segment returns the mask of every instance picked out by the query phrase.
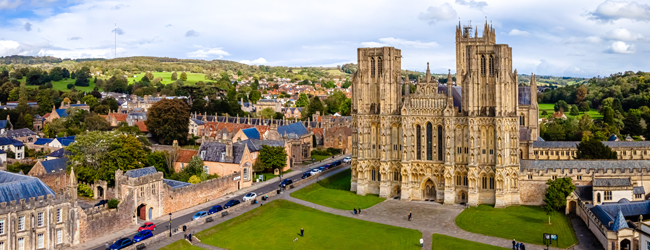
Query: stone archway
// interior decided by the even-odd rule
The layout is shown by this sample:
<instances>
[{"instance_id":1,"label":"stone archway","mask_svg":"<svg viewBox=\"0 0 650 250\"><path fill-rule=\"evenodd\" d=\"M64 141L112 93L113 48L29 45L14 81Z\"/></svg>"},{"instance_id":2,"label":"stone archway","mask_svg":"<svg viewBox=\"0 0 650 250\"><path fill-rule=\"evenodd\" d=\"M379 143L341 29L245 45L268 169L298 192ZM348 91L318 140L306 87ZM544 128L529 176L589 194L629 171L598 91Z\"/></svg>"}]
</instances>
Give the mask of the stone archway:
<instances>
[{"instance_id":1,"label":"stone archway","mask_svg":"<svg viewBox=\"0 0 650 250\"><path fill-rule=\"evenodd\" d=\"M436 185L430 178L427 178L423 184L422 183L423 200L428 200L436 201L437 196Z\"/></svg>"},{"instance_id":2,"label":"stone archway","mask_svg":"<svg viewBox=\"0 0 650 250\"><path fill-rule=\"evenodd\" d=\"M137 219L143 220L147 220L147 213L146 204L140 204L136 209L136 215Z\"/></svg>"},{"instance_id":3,"label":"stone archway","mask_svg":"<svg viewBox=\"0 0 650 250\"><path fill-rule=\"evenodd\" d=\"M392 197L401 197L401 186L399 185L395 185L393 188L392 193Z\"/></svg>"},{"instance_id":4,"label":"stone archway","mask_svg":"<svg viewBox=\"0 0 650 250\"><path fill-rule=\"evenodd\" d=\"M568 213L571 214L575 214L576 212L576 201L572 201L574 200L567 202L568 209Z\"/></svg>"},{"instance_id":5,"label":"stone archway","mask_svg":"<svg viewBox=\"0 0 650 250\"><path fill-rule=\"evenodd\" d=\"M458 203L462 203L466 204L467 202L467 200L468 196L466 191L462 190L458 192L457 201Z\"/></svg>"},{"instance_id":6,"label":"stone archway","mask_svg":"<svg viewBox=\"0 0 650 250\"><path fill-rule=\"evenodd\" d=\"M620 242L620 250L631 250L631 243L629 239L625 239Z\"/></svg>"}]
</instances>

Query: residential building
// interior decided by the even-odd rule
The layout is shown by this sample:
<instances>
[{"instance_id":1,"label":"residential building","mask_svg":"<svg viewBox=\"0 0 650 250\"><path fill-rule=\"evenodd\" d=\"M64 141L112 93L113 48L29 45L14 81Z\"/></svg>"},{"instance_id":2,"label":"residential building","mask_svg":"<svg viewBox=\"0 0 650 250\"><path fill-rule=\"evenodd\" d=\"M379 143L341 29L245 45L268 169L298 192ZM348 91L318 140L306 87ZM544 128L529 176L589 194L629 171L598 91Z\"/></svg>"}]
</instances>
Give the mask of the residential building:
<instances>
[{"instance_id":1,"label":"residential building","mask_svg":"<svg viewBox=\"0 0 650 250\"><path fill-rule=\"evenodd\" d=\"M19 129L6 131L5 136L22 142L25 143L30 143L35 142L38 138L37 139L37 134L31 130L27 128L21 128L23 129Z\"/></svg>"},{"instance_id":2,"label":"residential building","mask_svg":"<svg viewBox=\"0 0 650 250\"><path fill-rule=\"evenodd\" d=\"M18 160L24 159L24 146L23 142L17 140L12 138L4 137L0 137L0 150L7 151L12 151L15 155L15 159Z\"/></svg>"},{"instance_id":3,"label":"residential building","mask_svg":"<svg viewBox=\"0 0 650 250\"><path fill-rule=\"evenodd\" d=\"M223 176L239 173L241 174L241 180L238 184L238 188L244 188L250 186L252 183L252 166L254 162L246 143L239 142L235 143L229 141L225 143L217 142L204 142L199 149L199 156L204 160L204 172L209 175L216 174Z\"/></svg>"}]
</instances>

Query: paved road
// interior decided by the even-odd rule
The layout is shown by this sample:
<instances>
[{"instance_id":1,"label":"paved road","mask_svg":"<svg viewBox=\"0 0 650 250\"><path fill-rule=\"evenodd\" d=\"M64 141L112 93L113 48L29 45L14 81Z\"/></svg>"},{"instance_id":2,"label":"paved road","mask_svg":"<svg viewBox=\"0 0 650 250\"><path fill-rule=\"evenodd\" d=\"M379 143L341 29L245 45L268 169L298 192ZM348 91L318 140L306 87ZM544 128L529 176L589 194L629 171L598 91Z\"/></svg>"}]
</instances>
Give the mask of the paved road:
<instances>
[{"instance_id":1,"label":"paved road","mask_svg":"<svg viewBox=\"0 0 650 250\"><path fill-rule=\"evenodd\" d=\"M216 204L204 205L206 204L199 205L193 208L194 212L192 213L188 213L182 216L172 219L172 225L178 225L186 223L191 221L192 217L196 212L203 211L207 211L213 206L220 205L223 207L228 200L225 200L221 202ZM259 184L258 183L259 187L249 191L254 192L259 195L265 193L275 190L279 189L279 185L282 180L277 180L269 183ZM317 163L314 165L301 171L297 170L301 174L293 175L291 178L294 182L301 179L303 171L304 173L314 168L327 164L329 162L325 161L321 163ZM168 222L156 224L157 228L152 234L156 235L163 233L169 234ZM105 245L98 245L93 248L88 249L100 250L104 250L106 249ZM231 198L232 199L236 199L243 203L243 196L246 194L242 194ZM124 237L133 238L137 232L134 233ZM335 159L341 159L344 157L337 157ZM253 189L256 186L252 186ZM258 200L260 199L258 196ZM114 241L118 239L114 239Z\"/></svg>"}]
</instances>

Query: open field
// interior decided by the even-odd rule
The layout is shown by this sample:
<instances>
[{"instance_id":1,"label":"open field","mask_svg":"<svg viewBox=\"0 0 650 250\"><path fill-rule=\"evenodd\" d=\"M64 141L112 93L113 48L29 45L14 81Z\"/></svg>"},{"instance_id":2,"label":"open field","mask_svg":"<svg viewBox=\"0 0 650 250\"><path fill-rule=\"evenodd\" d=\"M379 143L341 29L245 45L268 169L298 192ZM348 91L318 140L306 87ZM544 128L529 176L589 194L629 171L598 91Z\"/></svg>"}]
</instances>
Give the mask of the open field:
<instances>
[{"instance_id":1,"label":"open field","mask_svg":"<svg viewBox=\"0 0 650 250\"><path fill-rule=\"evenodd\" d=\"M74 86L75 80L76 79L63 79L65 80L57 81L52 81L52 85L54 90L57 90L65 92L70 91L67 87L68 84L73 84ZM85 87L75 86L75 88L79 91L92 92L95 86L94 79L95 78L91 78L89 84L89 86ZM27 88L37 88L40 86L32 85L26 85ZM26 78L24 77L21 81L21 82L25 82Z\"/></svg>"},{"instance_id":2,"label":"open field","mask_svg":"<svg viewBox=\"0 0 650 250\"><path fill-rule=\"evenodd\" d=\"M205 79L205 74L202 74L186 72L188 78L187 79L184 83L189 84L194 84L199 81L207 82L208 80ZM174 82L171 78L172 72L151 72L154 76L154 78L160 77L164 80L160 83L167 84ZM130 83L132 83L134 78L136 81L140 81L145 74L146 72L138 74L137 74L135 78L131 77L132 78L129 78ZM177 72L177 78L180 79L181 73L182 72ZM149 79L152 80L154 79Z\"/></svg>"},{"instance_id":3,"label":"open field","mask_svg":"<svg viewBox=\"0 0 650 250\"><path fill-rule=\"evenodd\" d=\"M445 250L468 249L495 250L503 250L509 248L504 248L472 241L462 239L444 235L436 234L432 234L432 250Z\"/></svg>"},{"instance_id":4,"label":"open field","mask_svg":"<svg viewBox=\"0 0 650 250\"><path fill-rule=\"evenodd\" d=\"M183 239L175 242L160 249L163 250L203 250L203 248L195 246L194 246L189 243L184 239Z\"/></svg>"},{"instance_id":5,"label":"open field","mask_svg":"<svg viewBox=\"0 0 650 250\"><path fill-rule=\"evenodd\" d=\"M351 178L351 170L348 169L318 182L305 187L295 192L291 193L292 197L300 199L321 205L337 209L350 210L360 207L364 209L371 207L385 200L386 199L370 194L365 196L357 195L356 193L349 191Z\"/></svg>"},{"instance_id":6,"label":"open field","mask_svg":"<svg viewBox=\"0 0 650 250\"><path fill-rule=\"evenodd\" d=\"M549 117L547 116L550 115L554 112L554 105L556 104L551 104L546 103L542 104L538 104L539 108L539 118ZM586 112L580 112L580 116L573 116L569 115L569 112L565 112L566 117L574 117L577 119L581 118L583 114L587 114L593 119L602 119L603 117L597 110L592 108L590 111ZM542 111L546 110L548 114L549 115L542 115Z\"/></svg>"},{"instance_id":7,"label":"open field","mask_svg":"<svg viewBox=\"0 0 650 250\"><path fill-rule=\"evenodd\" d=\"M537 206L514 206L501 209L486 205L480 205L477 207L470 207L457 216L455 220L457 226L464 230L475 233L509 239L514 239L520 242L542 245L542 239L543 233L557 234L559 241L558 243L560 248L565 248L578 243L576 236L570 221L563 213L557 212L550 216L551 222L550 226L548 223L548 217L541 207Z\"/></svg>"},{"instance_id":8,"label":"open field","mask_svg":"<svg viewBox=\"0 0 650 250\"><path fill-rule=\"evenodd\" d=\"M338 250L353 249L421 249L418 243L421 236L420 232L416 230L397 227L330 214L284 200L276 200L208 229L198 233L197 236L203 243L232 250L247 249L332 249ZM304 237L300 236L300 228L304 228Z\"/></svg>"}]
</instances>

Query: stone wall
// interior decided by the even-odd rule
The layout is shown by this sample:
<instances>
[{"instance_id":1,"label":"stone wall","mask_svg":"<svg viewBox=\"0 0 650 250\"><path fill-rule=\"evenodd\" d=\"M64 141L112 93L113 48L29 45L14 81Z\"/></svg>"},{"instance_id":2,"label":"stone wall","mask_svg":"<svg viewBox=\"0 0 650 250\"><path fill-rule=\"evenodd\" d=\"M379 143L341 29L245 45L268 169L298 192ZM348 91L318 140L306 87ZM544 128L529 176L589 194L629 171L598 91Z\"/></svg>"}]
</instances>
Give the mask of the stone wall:
<instances>
[{"instance_id":1,"label":"stone wall","mask_svg":"<svg viewBox=\"0 0 650 250\"><path fill-rule=\"evenodd\" d=\"M235 177L240 177L239 173L235 173L235 174L215 179L208 180L197 184L179 188L172 188L167 185L163 185L162 192L163 202L163 214L171 213L195 206L221 197L227 194L238 190L237 182L242 179L235 180Z\"/></svg>"},{"instance_id":2,"label":"stone wall","mask_svg":"<svg viewBox=\"0 0 650 250\"><path fill-rule=\"evenodd\" d=\"M91 208L86 210L78 209L79 217L80 243L84 242L106 235L107 232L117 232L127 227L132 224L135 208L134 197L134 193L132 190L118 205L117 209L112 209L108 210Z\"/></svg>"},{"instance_id":3,"label":"stone wall","mask_svg":"<svg viewBox=\"0 0 650 250\"><path fill-rule=\"evenodd\" d=\"M545 195L547 186L545 181L536 181L520 180L519 185L520 205L539 205L543 204L543 200Z\"/></svg>"}]
</instances>

